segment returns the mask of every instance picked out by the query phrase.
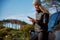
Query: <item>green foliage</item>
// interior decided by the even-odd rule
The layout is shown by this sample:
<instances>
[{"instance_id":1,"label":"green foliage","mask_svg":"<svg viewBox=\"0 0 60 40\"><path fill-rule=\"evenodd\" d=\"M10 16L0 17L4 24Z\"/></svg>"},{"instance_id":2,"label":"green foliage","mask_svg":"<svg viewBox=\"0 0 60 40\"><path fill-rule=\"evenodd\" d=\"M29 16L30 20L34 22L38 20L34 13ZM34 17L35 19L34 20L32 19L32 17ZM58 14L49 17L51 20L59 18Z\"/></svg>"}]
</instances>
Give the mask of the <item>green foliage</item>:
<instances>
[{"instance_id":1,"label":"green foliage","mask_svg":"<svg viewBox=\"0 0 60 40\"><path fill-rule=\"evenodd\" d=\"M20 30L21 31L25 33L25 32L29 32L29 31L34 29L34 26L29 24L27 24L23 26Z\"/></svg>"},{"instance_id":2,"label":"green foliage","mask_svg":"<svg viewBox=\"0 0 60 40\"><path fill-rule=\"evenodd\" d=\"M11 35L7 35L2 39L5 40L12 40L12 36Z\"/></svg>"},{"instance_id":3,"label":"green foliage","mask_svg":"<svg viewBox=\"0 0 60 40\"><path fill-rule=\"evenodd\" d=\"M4 27L2 28L0 27L1 29L0 29L0 39L5 40L6 39L6 40L8 40L8 39L10 40L10 36L7 39L4 37L7 36L11 34L9 32L12 30L14 30L10 28L4 28ZM5 38L5 39L4 39Z\"/></svg>"},{"instance_id":4,"label":"green foliage","mask_svg":"<svg viewBox=\"0 0 60 40\"><path fill-rule=\"evenodd\" d=\"M34 26L30 24L27 24L23 26L22 25L21 29L17 30L18 29L6 28L2 26L0 28L0 39L3 40L12 40L14 38L20 38L22 40L29 40L30 35L29 32L29 31L34 29ZM14 35L13 36L13 34L14 34Z\"/></svg>"},{"instance_id":5,"label":"green foliage","mask_svg":"<svg viewBox=\"0 0 60 40\"><path fill-rule=\"evenodd\" d=\"M6 28L4 28L0 30L0 37L2 37L6 35L7 35L7 33Z\"/></svg>"},{"instance_id":6,"label":"green foliage","mask_svg":"<svg viewBox=\"0 0 60 40\"><path fill-rule=\"evenodd\" d=\"M5 27L0 24L0 29L5 28Z\"/></svg>"},{"instance_id":7,"label":"green foliage","mask_svg":"<svg viewBox=\"0 0 60 40\"><path fill-rule=\"evenodd\" d=\"M23 26L20 30L23 34L24 33L26 37L25 40L28 40L30 37L31 36L29 32L30 30L34 30L34 26L30 24L27 24Z\"/></svg>"}]
</instances>

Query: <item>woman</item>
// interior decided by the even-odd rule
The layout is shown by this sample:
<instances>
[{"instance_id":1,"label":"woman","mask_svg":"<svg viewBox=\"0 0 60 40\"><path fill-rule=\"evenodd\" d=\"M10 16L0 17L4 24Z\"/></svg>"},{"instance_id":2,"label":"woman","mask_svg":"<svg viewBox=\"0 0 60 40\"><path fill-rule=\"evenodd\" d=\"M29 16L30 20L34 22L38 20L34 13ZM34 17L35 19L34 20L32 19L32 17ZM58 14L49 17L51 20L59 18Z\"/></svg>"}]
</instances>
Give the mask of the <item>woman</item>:
<instances>
[{"instance_id":1,"label":"woman","mask_svg":"<svg viewBox=\"0 0 60 40\"><path fill-rule=\"evenodd\" d=\"M34 2L34 6L36 10L36 19L30 19L31 22L32 20L32 22L35 26L35 33L39 35L37 35L38 37L38 39L36 40L48 40L48 31L47 33L48 29L48 25L46 24L48 24L49 16L49 12L41 5L39 0L35 0Z\"/></svg>"}]
</instances>

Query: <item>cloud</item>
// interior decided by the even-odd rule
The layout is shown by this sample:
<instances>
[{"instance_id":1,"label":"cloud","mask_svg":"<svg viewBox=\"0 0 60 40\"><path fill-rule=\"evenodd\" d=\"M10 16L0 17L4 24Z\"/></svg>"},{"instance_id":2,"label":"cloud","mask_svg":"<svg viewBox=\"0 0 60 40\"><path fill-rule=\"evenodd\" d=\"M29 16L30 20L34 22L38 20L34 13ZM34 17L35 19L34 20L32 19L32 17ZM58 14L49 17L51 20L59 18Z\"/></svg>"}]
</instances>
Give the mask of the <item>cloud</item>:
<instances>
[{"instance_id":1,"label":"cloud","mask_svg":"<svg viewBox=\"0 0 60 40\"><path fill-rule=\"evenodd\" d=\"M27 23L32 24L32 22L30 22L28 18L26 17L28 16L21 17L23 16L9 16L4 18L6 19L4 20L9 19L15 19L23 21Z\"/></svg>"},{"instance_id":2,"label":"cloud","mask_svg":"<svg viewBox=\"0 0 60 40\"><path fill-rule=\"evenodd\" d=\"M8 16L10 17L6 17L5 19L18 19L14 16Z\"/></svg>"}]
</instances>

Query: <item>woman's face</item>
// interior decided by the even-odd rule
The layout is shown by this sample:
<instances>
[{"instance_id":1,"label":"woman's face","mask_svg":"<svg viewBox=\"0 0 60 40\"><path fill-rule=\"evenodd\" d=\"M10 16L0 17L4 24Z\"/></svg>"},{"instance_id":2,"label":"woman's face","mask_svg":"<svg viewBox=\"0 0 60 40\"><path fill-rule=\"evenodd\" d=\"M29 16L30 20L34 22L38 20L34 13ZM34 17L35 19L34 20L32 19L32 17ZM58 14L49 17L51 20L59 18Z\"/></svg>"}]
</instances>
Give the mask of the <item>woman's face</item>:
<instances>
[{"instance_id":1,"label":"woman's face","mask_svg":"<svg viewBox=\"0 0 60 40\"><path fill-rule=\"evenodd\" d=\"M39 6L40 5L36 4L34 5L37 10L39 10Z\"/></svg>"}]
</instances>

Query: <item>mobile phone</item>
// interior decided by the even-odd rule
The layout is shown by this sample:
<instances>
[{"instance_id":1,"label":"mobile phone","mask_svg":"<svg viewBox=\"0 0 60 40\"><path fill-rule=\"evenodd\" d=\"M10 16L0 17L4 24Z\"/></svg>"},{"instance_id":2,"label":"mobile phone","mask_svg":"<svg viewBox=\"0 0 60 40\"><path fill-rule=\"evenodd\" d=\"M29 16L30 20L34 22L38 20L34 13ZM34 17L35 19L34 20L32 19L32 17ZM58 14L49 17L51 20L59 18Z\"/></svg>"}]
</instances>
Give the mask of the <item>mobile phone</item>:
<instances>
[{"instance_id":1,"label":"mobile phone","mask_svg":"<svg viewBox=\"0 0 60 40\"><path fill-rule=\"evenodd\" d=\"M33 19L32 18L28 16L29 19Z\"/></svg>"}]
</instances>

